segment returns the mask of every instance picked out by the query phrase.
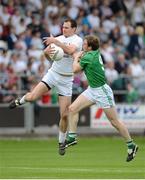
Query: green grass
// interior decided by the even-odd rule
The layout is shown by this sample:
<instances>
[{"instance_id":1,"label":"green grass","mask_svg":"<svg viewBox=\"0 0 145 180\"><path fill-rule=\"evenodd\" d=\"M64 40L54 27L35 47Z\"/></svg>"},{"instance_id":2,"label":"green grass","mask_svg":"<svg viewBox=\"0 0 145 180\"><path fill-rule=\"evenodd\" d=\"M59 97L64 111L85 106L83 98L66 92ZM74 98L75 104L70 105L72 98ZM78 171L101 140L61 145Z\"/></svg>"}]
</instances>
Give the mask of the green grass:
<instances>
[{"instance_id":1,"label":"green grass","mask_svg":"<svg viewBox=\"0 0 145 180\"><path fill-rule=\"evenodd\" d=\"M73 179L77 178L84 179L101 179L105 178L110 179L116 178L127 179L134 179L145 178L145 142L144 138L139 137L135 138L135 140L139 146L139 150L137 156L133 161L129 163L125 162L126 156L126 146L121 138L115 137L100 137L94 138L91 137L87 138L80 138L78 146L70 147L67 151L66 156L59 156L57 152L57 140L53 138L48 140L20 139L11 140L9 139L4 139L0 140L0 178L13 178L18 179L23 178L41 178L45 178L50 179L54 178Z\"/></svg>"}]
</instances>

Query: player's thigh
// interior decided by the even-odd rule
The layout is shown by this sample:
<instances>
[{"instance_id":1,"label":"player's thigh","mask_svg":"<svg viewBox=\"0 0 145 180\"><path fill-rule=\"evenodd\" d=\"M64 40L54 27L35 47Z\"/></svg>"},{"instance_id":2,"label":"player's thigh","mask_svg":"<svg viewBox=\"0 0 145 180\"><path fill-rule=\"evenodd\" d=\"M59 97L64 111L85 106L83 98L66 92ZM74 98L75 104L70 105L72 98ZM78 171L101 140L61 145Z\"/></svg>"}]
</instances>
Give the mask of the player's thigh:
<instances>
[{"instance_id":1,"label":"player's thigh","mask_svg":"<svg viewBox=\"0 0 145 180\"><path fill-rule=\"evenodd\" d=\"M69 97L67 96L72 96L72 90L73 78L72 77L62 76L59 75L58 80L58 82L56 86L55 85L58 94L64 96Z\"/></svg>"},{"instance_id":2,"label":"player's thigh","mask_svg":"<svg viewBox=\"0 0 145 180\"><path fill-rule=\"evenodd\" d=\"M31 92L31 96L32 96L37 99L38 98L40 97L47 92L48 92L49 89L48 88L43 82L39 82Z\"/></svg>"},{"instance_id":3,"label":"player's thigh","mask_svg":"<svg viewBox=\"0 0 145 180\"><path fill-rule=\"evenodd\" d=\"M106 108L103 109L105 114L108 119L108 120L113 121L114 120L118 120L118 115L115 107L113 106L114 107Z\"/></svg>"},{"instance_id":4,"label":"player's thigh","mask_svg":"<svg viewBox=\"0 0 145 180\"><path fill-rule=\"evenodd\" d=\"M71 96L59 96L59 102L60 110L60 114L61 116L65 114L67 115L68 113L68 108L71 103Z\"/></svg>"},{"instance_id":5,"label":"player's thigh","mask_svg":"<svg viewBox=\"0 0 145 180\"><path fill-rule=\"evenodd\" d=\"M115 105L114 97L112 89L106 84L100 87L93 91L95 92L91 93L93 94L95 99L96 99L96 103L97 103L99 107L104 108L102 109L114 107Z\"/></svg>"},{"instance_id":6,"label":"player's thigh","mask_svg":"<svg viewBox=\"0 0 145 180\"><path fill-rule=\"evenodd\" d=\"M75 113L79 112L81 110L94 104L92 101L91 101L86 97L82 94L80 95L79 95L75 101L69 106L69 111Z\"/></svg>"}]
</instances>

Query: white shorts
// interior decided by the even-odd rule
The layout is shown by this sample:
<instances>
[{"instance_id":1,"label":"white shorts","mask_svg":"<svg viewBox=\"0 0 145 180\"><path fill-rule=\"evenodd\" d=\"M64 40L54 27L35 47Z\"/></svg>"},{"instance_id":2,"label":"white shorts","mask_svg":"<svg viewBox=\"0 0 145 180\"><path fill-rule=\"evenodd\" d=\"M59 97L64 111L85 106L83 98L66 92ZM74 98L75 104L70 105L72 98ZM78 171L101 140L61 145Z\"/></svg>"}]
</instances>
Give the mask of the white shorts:
<instances>
[{"instance_id":1,"label":"white shorts","mask_svg":"<svg viewBox=\"0 0 145 180\"><path fill-rule=\"evenodd\" d=\"M89 86L82 94L88 99L94 103L95 103L100 107L104 109L105 108L109 108L115 106L115 104L113 92L111 88L106 84L102 86L97 88L92 88Z\"/></svg>"},{"instance_id":2,"label":"white shorts","mask_svg":"<svg viewBox=\"0 0 145 180\"><path fill-rule=\"evenodd\" d=\"M50 69L49 69L46 75L42 78L42 82L46 83L50 88L51 88L55 87L58 94L64 96L72 96L72 88L73 80L73 76L65 76L58 73Z\"/></svg>"}]
</instances>

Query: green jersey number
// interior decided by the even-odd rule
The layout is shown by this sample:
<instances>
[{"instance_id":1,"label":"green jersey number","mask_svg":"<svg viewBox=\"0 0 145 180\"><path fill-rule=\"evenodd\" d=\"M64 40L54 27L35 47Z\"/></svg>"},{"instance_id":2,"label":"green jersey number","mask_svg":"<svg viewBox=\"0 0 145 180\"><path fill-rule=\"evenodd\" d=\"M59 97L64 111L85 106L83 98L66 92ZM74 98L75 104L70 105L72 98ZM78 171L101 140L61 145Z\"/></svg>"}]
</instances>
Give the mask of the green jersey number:
<instances>
[{"instance_id":1,"label":"green jersey number","mask_svg":"<svg viewBox=\"0 0 145 180\"><path fill-rule=\"evenodd\" d=\"M102 66L102 70L104 71L104 68L102 58L100 54L99 56L99 61Z\"/></svg>"}]
</instances>

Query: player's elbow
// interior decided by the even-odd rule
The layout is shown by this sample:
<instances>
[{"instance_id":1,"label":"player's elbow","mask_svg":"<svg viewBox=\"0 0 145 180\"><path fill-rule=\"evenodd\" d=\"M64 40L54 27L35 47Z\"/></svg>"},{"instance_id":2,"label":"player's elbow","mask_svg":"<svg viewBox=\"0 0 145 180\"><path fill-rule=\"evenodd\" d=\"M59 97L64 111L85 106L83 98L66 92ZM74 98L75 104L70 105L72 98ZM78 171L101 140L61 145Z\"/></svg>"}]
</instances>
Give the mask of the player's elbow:
<instances>
[{"instance_id":1,"label":"player's elbow","mask_svg":"<svg viewBox=\"0 0 145 180\"><path fill-rule=\"evenodd\" d=\"M79 65L73 65L73 73L77 73L81 71L81 69Z\"/></svg>"},{"instance_id":2,"label":"player's elbow","mask_svg":"<svg viewBox=\"0 0 145 180\"><path fill-rule=\"evenodd\" d=\"M73 69L73 73L75 73L79 72L77 68L75 66Z\"/></svg>"},{"instance_id":3,"label":"player's elbow","mask_svg":"<svg viewBox=\"0 0 145 180\"><path fill-rule=\"evenodd\" d=\"M77 111L77 110L73 104L72 103L69 107L69 114L72 115L78 112Z\"/></svg>"},{"instance_id":4,"label":"player's elbow","mask_svg":"<svg viewBox=\"0 0 145 180\"><path fill-rule=\"evenodd\" d=\"M73 55L74 51L70 49L67 49L66 52L68 55Z\"/></svg>"}]
</instances>

